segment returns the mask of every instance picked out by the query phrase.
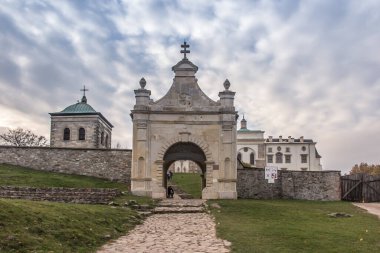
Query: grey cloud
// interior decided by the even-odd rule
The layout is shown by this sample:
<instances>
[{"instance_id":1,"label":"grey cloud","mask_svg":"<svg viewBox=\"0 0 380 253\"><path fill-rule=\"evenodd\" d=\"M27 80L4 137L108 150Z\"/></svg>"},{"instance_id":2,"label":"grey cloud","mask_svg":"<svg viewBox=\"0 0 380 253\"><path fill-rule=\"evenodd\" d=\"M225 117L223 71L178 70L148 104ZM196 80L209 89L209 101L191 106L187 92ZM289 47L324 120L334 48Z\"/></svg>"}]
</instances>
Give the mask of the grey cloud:
<instances>
[{"instance_id":1,"label":"grey cloud","mask_svg":"<svg viewBox=\"0 0 380 253\"><path fill-rule=\"evenodd\" d=\"M113 142L131 146L131 124L129 113L134 103L134 89L138 88L138 80L144 75L148 83L147 88L152 90L152 98L156 100L165 94L172 82L173 74L170 68L181 59L179 44L186 38L191 46L190 59L200 67L197 77L203 90L215 100L225 78L229 78L232 84L231 89L236 91L236 108L248 118L250 127L265 130L267 135L293 135L316 139L326 168L346 168L359 159L377 161L372 155L366 155L358 149L364 144L341 129L355 129L356 135L365 135L366 131L378 123L380 108L378 96L380 89L378 53L380 37L378 29L379 17L376 12L380 7L377 2L339 1L219 1L215 3L199 0L190 4L186 1L147 1L142 4L138 1L67 1L7 2L0 11L0 42L7 50L0 50L0 105L30 116L29 122L36 121L35 126L46 126L43 130L48 135L49 120L47 113L62 109L80 99L82 84L90 88L88 95L89 103L97 110L101 111L115 125ZM348 152L356 152L355 159L346 161L346 145L357 146ZM16 116L11 122L23 122L21 116ZM368 142L372 150L380 151L372 142Z\"/></svg>"}]
</instances>

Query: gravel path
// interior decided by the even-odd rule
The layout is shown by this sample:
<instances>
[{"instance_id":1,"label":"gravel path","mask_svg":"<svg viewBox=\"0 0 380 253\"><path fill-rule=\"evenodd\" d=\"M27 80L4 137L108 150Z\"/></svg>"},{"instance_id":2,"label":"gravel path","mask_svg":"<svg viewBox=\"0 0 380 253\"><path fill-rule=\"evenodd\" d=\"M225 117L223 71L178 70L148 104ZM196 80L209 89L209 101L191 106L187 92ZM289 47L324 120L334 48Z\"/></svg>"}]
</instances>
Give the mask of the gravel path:
<instances>
[{"instance_id":1,"label":"gravel path","mask_svg":"<svg viewBox=\"0 0 380 253\"><path fill-rule=\"evenodd\" d=\"M164 214L155 214L147 218L142 225L139 225L127 235L105 245L97 253L131 252L135 253L140 252L152 252L156 253L167 252L178 252L183 253L187 252L191 253L198 252L213 252L218 253L229 252L230 242L216 238L215 222L210 214L204 213L168 213Z\"/></svg>"},{"instance_id":2,"label":"gravel path","mask_svg":"<svg viewBox=\"0 0 380 253\"><path fill-rule=\"evenodd\" d=\"M380 203L353 203L354 205L366 210L370 213L377 215L380 219Z\"/></svg>"}]
</instances>

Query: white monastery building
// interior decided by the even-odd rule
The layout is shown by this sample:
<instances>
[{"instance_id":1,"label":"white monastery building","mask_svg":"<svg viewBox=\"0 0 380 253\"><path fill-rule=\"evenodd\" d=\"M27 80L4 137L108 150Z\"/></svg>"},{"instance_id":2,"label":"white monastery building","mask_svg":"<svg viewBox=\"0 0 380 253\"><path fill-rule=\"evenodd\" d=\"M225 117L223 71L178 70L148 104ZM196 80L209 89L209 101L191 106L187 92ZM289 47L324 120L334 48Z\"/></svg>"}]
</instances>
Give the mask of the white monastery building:
<instances>
[{"instance_id":1,"label":"white monastery building","mask_svg":"<svg viewBox=\"0 0 380 253\"><path fill-rule=\"evenodd\" d=\"M296 138L291 137L285 138L281 136L274 138L271 136L264 138L264 131L258 130L249 130L247 127L247 122L244 117L241 121L241 127L237 132L237 157L244 165L260 168L267 166L274 166L282 170L320 171L322 168L320 161L321 157L316 148L316 143L311 139L305 139L304 137Z\"/></svg>"}]
</instances>

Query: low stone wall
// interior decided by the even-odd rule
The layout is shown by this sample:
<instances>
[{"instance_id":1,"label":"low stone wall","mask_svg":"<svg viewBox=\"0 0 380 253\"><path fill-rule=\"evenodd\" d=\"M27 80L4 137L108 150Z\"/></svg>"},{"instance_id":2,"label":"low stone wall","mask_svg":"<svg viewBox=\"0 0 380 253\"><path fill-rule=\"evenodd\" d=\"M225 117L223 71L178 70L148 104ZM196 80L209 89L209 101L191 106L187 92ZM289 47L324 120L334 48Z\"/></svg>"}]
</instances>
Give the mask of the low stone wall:
<instances>
[{"instance_id":1,"label":"low stone wall","mask_svg":"<svg viewBox=\"0 0 380 253\"><path fill-rule=\"evenodd\" d=\"M278 171L278 179L275 180L275 183L270 184L265 178L265 173L264 169L238 169L237 184L238 198L263 199L289 199L312 200L341 200L340 177L340 171Z\"/></svg>"},{"instance_id":2,"label":"low stone wall","mask_svg":"<svg viewBox=\"0 0 380 253\"><path fill-rule=\"evenodd\" d=\"M48 201L77 203L94 204L106 204L116 197L121 195L121 191L117 189L97 188L86 189L80 188L44 188L24 187L4 186L0 186L0 198L23 199L42 201Z\"/></svg>"},{"instance_id":3,"label":"low stone wall","mask_svg":"<svg viewBox=\"0 0 380 253\"><path fill-rule=\"evenodd\" d=\"M126 183L130 186L131 166L131 160L132 150L111 149L91 149L69 148L34 147L22 147L0 146L0 163L3 163L27 167L39 170L59 172L62 173L92 176Z\"/></svg>"}]
</instances>

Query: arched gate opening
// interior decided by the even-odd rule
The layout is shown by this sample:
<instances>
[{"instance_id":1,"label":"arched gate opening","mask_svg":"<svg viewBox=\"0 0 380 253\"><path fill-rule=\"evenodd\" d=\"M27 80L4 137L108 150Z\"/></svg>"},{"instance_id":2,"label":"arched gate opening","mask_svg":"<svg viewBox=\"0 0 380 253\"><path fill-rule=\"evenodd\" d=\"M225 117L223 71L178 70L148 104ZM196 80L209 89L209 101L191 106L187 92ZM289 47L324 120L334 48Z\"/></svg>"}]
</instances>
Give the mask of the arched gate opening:
<instances>
[{"instance_id":1,"label":"arched gate opening","mask_svg":"<svg viewBox=\"0 0 380 253\"><path fill-rule=\"evenodd\" d=\"M198 165L201 170L201 175L200 173L201 181L201 185L202 191L206 186L206 156L202 149L197 145L193 143L189 142L178 142L169 147L165 153L163 159L164 163L163 164L163 185L167 190L168 185L167 172L169 168L175 161L184 160L189 160L194 162Z\"/></svg>"}]
</instances>

